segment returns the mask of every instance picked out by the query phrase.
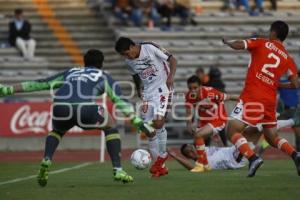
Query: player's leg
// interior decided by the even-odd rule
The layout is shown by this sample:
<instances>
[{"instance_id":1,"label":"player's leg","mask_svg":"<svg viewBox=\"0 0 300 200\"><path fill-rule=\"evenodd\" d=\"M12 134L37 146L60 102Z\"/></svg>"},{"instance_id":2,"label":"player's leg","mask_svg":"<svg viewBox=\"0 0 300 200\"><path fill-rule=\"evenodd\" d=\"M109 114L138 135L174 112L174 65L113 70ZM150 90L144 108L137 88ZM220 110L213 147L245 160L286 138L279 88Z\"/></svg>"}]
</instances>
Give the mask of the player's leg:
<instances>
[{"instance_id":1,"label":"player's leg","mask_svg":"<svg viewBox=\"0 0 300 200\"><path fill-rule=\"evenodd\" d=\"M276 127L264 126L264 130L263 130L265 138L269 144L275 148L277 148L291 157L294 161L297 168L298 175L300 176L300 154L296 152L296 151L293 146L289 144L289 142L285 139L278 136Z\"/></svg>"},{"instance_id":2,"label":"player's leg","mask_svg":"<svg viewBox=\"0 0 300 200\"><path fill-rule=\"evenodd\" d=\"M157 158L154 157L155 162L153 164L150 169L150 173L151 173L153 177L157 177L168 174L168 170L164 164L168 157L167 148L166 149L167 141L167 131L165 127L165 121L169 107L171 106L172 95L170 95L169 91L164 91L160 88L158 93L154 94L152 99L150 99L147 103L146 109L142 109L142 116L143 120L147 122L152 120L152 125L156 130L156 136L149 139L150 149L151 153L157 155Z\"/></svg>"},{"instance_id":3,"label":"player's leg","mask_svg":"<svg viewBox=\"0 0 300 200\"><path fill-rule=\"evenodd\" d=\"M48 135L46 138L44 154L44 156L41 162L40 169L37 177L39 185L43 187L46 186L46 185L48 181L48 177L49 169L52 163L52 159L55 152L62 138L65 133L66 132L75 125L73 118L73 108L72 106L62 105L53 105L52 116L52 123L53 129Z\"/></svg>"},{"instance_id":4,"label":"player's leg","mask_svg":"<svg viewBox=\"0 0 300 200\"><path fill-rule=\"evenodd\" d=\"M249 110L244 110L245 108L244 102L241 99L239 102L233 110L231 114L232 120L229 120L228 124L227 129L228 138L230 139L231 143L235 145L242 155L246 157L249 161L249 164L248 177L253 177L255 174L257 169L262 165L263 161L262 159L256 156L254 152L249 145L246 138L242 135L242 134L246 127L251 123L247 122L251 119L254 123L258 123L254 119L258 118L258 120L262 113L260 112L253 112L254 108L250 107L249 106ZM249 119L245 119L245 116L249 117Z\"/></svg>"},{"instance_id":5,"label":"player's leg","mask_svg":"<svg viewBox=\"0 0 300 200\"><path fill-rule=\"evenodd\" d=\"M112 116L110 115L108 111L101 106L95 105L84 105L79 108L80 122L77 124L81 127L85 129L101 129L104 131L106 142L106 147L112 162L114 178L115 180L124 182L125 183L133 181L133 177L127 174L123 169L121 163L121 140L119 131L116 127L116 123Z\"/></svg>"},{"instance_id":6,"label":"player's leg","mask_svg":"<svg viewBox=\"0 0 300 200\"><path fill-rule=\"evenodd\" d=\"M195 165L195 168L190 171L193 172L199 172L210 171L211 169L211 168L208 162L207 155L205 149L205 139L209 137L213 134L213 127L210 125L208 124L203 127L197 130L194 137L194 141L196 149L198 156L198 158Z\"/></svg>"},{"instance_id":7,"label":"player's leg","mask_svg":"<svg viewBox=\"0 0 300 200\"><path fill-rule=\"evenodd\" d=\"M158 155L153 165L151 166L150 171L151 172L153 177L159 177L159 176L168 174L168 170L165 166L165 164L164 164L168 157L167 148L167 131L165 127L165 117L161 115L155 115L154 118L153 122L152 120L153 126L156 130L157 143L157 149Z\"/></svg>"},{"instance_id":8,"label":"player's leg","mask_svg":"<svg viewBox=\"0 0 300 200\"><path fill-rule=\"evenodd\" d=\"M263 162L261 158L257 157L254 152L249 145L246 138L242 135L243 130L244 130L247 125L243 122L236 119L229 121L228 126L227 133L230 140L236 147L244 157L246 157L249 161L249 166L248 177L253 177L255 174L256 170L260 167Z\"/></svg>"}]
</instances>

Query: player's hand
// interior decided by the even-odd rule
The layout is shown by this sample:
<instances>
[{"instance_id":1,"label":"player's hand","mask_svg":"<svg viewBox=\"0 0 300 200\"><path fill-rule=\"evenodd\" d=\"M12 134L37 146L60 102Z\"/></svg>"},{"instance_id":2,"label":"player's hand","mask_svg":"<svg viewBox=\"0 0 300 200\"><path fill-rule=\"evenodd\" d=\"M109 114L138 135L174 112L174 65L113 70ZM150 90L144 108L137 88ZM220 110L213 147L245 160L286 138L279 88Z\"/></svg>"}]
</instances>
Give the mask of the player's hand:
<instances>
[{"instance_id":1,"label":"player's hand","mask_svg":"<svg viewBox=\"0 0 300 200\"><path fill-rule=\"evenodd\" d=\"M11 86L5 86L1 84L0 85L0 97L5 96L7 96L13 94L13 87Z\"/></svg>"},{"instance_id":2,"label":"player's hand","mask_svg":"<svg viewBox=\"0 0 300 200\"><path fill-rule=\"evenodd\" d=\"M155 130L151 125L147 123L142 123L144 124L141 124L139 128L140 128L141 131L145 133L147 137L151 138L155 136L156 135L156 131Z\"/></svg>"},{"instance_id":3,"label":"player's hand","mask_svg":"<svg viewBox=\"0 0 300 200\"><path fill-rule=\"evenodd\" d=\"M145 133L148 137L152 138L156 134L155 130L150 124L143 122L144 121L140 118L135 116L135 117L131 118L133 119L131 120L133 125L139 130Z\"/></svg>"},{"instance_id":4,"label":"player's hand","mask_svg":"<svg viewBox=\"0 0 300 200\"><path fill-rule=\"evenodd\" d=\"M166 84L169 90L171 90L173 87L174 82L174 78L173 75L169 75L167 79Z\"/></svg>"}]
</instances>

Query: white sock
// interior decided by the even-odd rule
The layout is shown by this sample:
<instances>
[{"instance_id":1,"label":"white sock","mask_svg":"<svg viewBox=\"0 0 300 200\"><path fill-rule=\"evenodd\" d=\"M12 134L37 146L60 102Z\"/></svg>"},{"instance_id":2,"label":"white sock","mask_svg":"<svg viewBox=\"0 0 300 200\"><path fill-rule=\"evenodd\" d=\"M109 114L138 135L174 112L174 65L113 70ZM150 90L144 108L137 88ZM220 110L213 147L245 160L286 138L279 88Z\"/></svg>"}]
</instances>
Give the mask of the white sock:
<instances>
[{"instance_id":1,"label":"white sock","mask_svg":"<svg viewBox=\"0 0 300 200\"><path fill-rule=\"evenodd\" d=\"M156 134L153 138L149 138L148 140L149 144L149 149L152 156L152 159L155 161L159 155L158 139L157 135Z\"/></svg>"},{"instance_id":2,"label":"white sock","mask_svg":"<svg viewBox=\"0 0 300 200\"><path fill-rule=\"evenodd\" d=\"M285 127L290 127L294 125L295 123L293 119L290 119L286 120L278 120L277 123L277 130L278 130Z\"/></svg>"},{"instance_id":3,"label":"white sock","mask_svg":"<svg viewBox=\"0 0 300 200\"><path fill-rule=\"evenodd\" d=\"M167 146L167 132L164 126L163 128L159 129L156 130L158 139L158 146L159 154L161 157L165 157L167 154L166 150Z\"/></svg>"}]
</instances>

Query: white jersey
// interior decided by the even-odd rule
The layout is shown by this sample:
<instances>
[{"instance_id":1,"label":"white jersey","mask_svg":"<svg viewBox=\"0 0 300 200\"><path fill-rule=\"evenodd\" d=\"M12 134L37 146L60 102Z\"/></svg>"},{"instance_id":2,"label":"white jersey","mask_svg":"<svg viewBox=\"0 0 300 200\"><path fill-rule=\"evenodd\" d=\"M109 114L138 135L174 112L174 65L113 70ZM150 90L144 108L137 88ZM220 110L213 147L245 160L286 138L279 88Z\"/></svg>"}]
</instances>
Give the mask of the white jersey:
<instances>
[{"instance_id":1,"label":"white jersey","mask_svg":"<svg viewBox=\"0 0 300 200\"><path fill-rule=\"evenodd\" d=\"M247 161L244 157L239 163L236 162L236 158L239 153L235 146L231 146L233 147L207 147L205 148L207 155L208 161L210 165L213 169L236 169L244 167L247 163Z\"/></svg>"},{"instance_id":2,"label":"white jersey","mask_svg":"<svg viewBox=\"0 0 300 200\"><path fill-rule=\"evenodd\" d=\"M170 71L169 68L168 61L171 56L171 54L166 50L153 43L150 42L140 43L141 48L139 57L133 60L126 59L125 61L128 66L130 73L133 75L137 74L141 80L143 85L143 91L144 95L151 94L156 91L161 87L164 89L166 88L166 82L168 75Z\"/></svg>"}]
</instances>

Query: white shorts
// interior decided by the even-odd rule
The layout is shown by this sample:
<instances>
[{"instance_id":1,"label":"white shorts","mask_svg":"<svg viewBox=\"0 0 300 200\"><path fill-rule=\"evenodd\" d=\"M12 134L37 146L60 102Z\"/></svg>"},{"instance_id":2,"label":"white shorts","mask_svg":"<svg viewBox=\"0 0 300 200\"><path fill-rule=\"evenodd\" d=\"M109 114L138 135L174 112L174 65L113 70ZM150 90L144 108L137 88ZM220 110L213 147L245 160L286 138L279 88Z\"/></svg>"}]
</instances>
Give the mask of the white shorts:
<instances>
[{"instance_id":1,"label":"white shorts","mask_svg":"<svg viewBox=\"0 0 300 200\"><path fill-rule=\"evenodd\" d=\"M140 107L140 117L146 122L153 120L157 115L165 117L167 113L169 108L172 104L173 91L170 92L168 89L164 89L158 88L157 92L150 94L145 95L143 101L142 105Z\"/></svg>"},{"instance_id":2,"label":"white shorts","mask_svg":"<svg viewBox=\"0 0 300 200\"><path fill-rule=\"evenodd\" d=\"M207 155L208 161L212 168L215 169L236 169L241 168L247 165L247 160L244 158L242 159L240 163L238 163L236 162L234 154L238 153L234 145L231 147L207 147L205 148Z\"/></svg>"}]
</instances>

